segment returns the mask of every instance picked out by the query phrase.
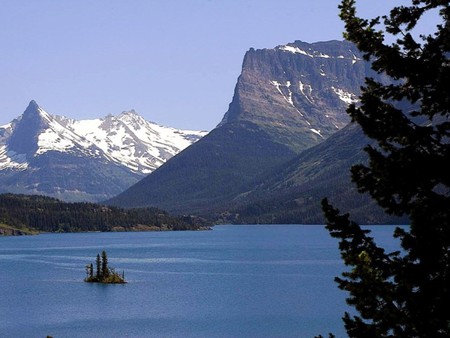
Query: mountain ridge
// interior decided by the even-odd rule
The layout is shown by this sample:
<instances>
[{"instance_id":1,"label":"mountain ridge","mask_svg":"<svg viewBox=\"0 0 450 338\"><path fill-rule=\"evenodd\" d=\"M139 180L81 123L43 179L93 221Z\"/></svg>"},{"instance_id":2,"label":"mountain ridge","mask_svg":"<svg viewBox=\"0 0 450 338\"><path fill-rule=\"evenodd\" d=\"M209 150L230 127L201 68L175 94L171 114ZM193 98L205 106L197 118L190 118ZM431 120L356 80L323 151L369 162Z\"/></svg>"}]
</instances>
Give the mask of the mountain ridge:
<instances>
[{"instance_id":1,"label":"mountain ridge","mask_svg":"<svg viewBox=\"0 0 450 338\"><path fill-rule=\"evenodd\" d=\"M21 193L42 194L70 201L99 201L117 194L160 166L170 158L206 134L205 132L178 129L160 126L144 119L134 111L123 112L117 116L111 114L103 118L87 120L77 120L50 114L32 100L22 115L8 124L0 127L0 191Z\"/></svg>"}]
</instances>

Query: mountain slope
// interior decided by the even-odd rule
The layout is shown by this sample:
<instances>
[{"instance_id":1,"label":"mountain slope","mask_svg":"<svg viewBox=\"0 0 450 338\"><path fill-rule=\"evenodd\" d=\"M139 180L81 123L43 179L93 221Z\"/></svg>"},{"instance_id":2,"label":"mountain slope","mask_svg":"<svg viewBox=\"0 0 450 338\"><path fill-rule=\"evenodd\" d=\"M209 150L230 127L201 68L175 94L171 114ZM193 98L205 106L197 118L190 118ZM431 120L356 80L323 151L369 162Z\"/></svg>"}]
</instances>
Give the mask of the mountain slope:
<instances>
[{"instance_id":1,"label":"mountain slope","mask_svg":"<svg viewBox=\"0 0 450 338\"><path fill-rule=\"evenodd\" d=\"M350 43L334 41L312 44L298 42L270 49L257 50L251 49L244 58L242 71L236 86L233 99L221 123L209 135L170 160L154 172L118 196L108 201L110 204L129 207L142 206L154 206L178 213L216 214L224 210L237 196L246 191L269 172L290 160L303 151L322 142L349 122L345 110L348 103L355 101L365 77L372 74L368 65L362 61L354 47Z\"/></svg>"},{"instance_id":2,"label":"mountain slope","mask_svg":"<svg viewBox=\"0 0 450 338\"><path fill-rule=\"evenodd\" d=\"M201 140L186 149L166 163L154 172L118 196L108 201L108 204L126 207L140 207L152 205L180 214L209 213L211 209L217 208L241 191L249 188L249 183L268 169L273 168L290 159L296 155L289 148L274 142L268 134L256 125L248 122L225 124L213 130Z\"/></svg>"},{"instance_id":3,"label":"mountain slope","mask_svg":"<svg viewBox=\"0 0 450 338\"><path fill-rule=\"evenodd\" d=\"M113 196L129 187L145 175L157 168L168 159L202 137L206 132L187 131L164 127L146 121L133 111L114 116L110 115L103 119L77 121L63 117L50 115L32 100L22 116L5 126L0 127L0 192L6 192L47 195L70 201L99 201Z\"/></svg>"},{"instance_id":4,"label":"mountain slope","mask_svg":"<svg viewBox=\"0 0 450 338\"><path fill-rule=\"evenodd\" d=\"M356 186L351 180L350 167L356 164L367 162L367 155L362 149L371 142L363 133L358 125L351 124L333 135L322 143L303 152L293 160L279 168L269 174L251 189L239 195L230 202L226 212L222 214L223 221L238 223L288 223L323 224L324 220L321 208L321 200L326 197L337 207L352 215L352 219L362 224L405 224L403 219L386 215L367 194L361 194L357 192Z\"/></svg>"}]
</instances>

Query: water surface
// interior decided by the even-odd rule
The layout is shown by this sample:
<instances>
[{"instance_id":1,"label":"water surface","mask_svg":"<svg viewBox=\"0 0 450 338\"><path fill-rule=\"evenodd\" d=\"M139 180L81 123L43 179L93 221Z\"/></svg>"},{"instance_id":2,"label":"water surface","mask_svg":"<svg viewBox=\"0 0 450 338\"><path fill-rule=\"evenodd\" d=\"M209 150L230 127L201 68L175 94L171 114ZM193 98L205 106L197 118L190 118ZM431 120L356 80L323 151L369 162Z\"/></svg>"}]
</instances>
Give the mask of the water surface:
<instances>
[{"instance_id":1,"label":"water surface","mask_svg":"<svg viewBox=\"0 0 450 338\"><path fill-rule=\"evenodd\" d=\"M346 309L345 295L332 280L344 270L336 243L322 226L218 226L213 231L185 232L46 234L37 236L0 238L0 285L2 292L0 303L0 337L116 337L311 337L332 332L344 337L341 318ZM107 250L110 265L120 271L125 270L125 276L129 283L125 285L103 285L84 283L85 265L92 262L101 250ZM381 227L376 229L377 237L389 244L392 227Z\"/></svg>"}]
</instances>

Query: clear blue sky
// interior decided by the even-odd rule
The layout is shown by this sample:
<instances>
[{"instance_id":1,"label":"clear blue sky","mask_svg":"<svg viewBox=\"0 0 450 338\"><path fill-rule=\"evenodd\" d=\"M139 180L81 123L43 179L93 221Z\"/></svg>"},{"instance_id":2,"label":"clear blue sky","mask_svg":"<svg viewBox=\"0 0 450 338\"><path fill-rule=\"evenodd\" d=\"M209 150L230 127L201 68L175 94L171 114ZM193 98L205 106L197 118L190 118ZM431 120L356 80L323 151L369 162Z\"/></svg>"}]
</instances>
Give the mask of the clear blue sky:
<instances>
[{"instance_id":1,"label":"clear blue sky","mask_svg":"<svg viewBox=\"0 0 450 338\"><path fill-rule=\"evenodd\" d=\"M234 87L240 72L244 54L250 48L270 48L298 40L309 42L342 39L343 25L338 17L338 0L94 0L0 0L0 125L7 123L22 113L31 99L35 99L48 112L78 119L97 118L127 110L134 109L147 119L164 125L182 128L210 130L218 124L232 99ZM397 0L361 0L361 15L372 16L383 13L395 4L409 2Z\"/></svg>"}]
</instances>

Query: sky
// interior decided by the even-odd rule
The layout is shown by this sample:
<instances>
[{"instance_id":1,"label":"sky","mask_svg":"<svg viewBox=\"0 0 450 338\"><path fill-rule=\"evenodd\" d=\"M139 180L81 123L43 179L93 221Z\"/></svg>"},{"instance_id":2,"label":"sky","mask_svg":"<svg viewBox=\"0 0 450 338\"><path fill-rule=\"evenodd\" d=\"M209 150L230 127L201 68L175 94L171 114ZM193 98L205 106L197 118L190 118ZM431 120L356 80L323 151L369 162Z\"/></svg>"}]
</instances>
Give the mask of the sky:
<instances>
[{"instance_id":1,"label":"sky","mask_svg":"<svg viewBox=\"0 0 450 338\"><path fill-rule=\"evenodd\" d=\"M0 0L0 125L6 124L22 114L30 101L34 100L50 114L61 115L76 119L92 119L133 109L146 119L162 125L186 129L211 130L220 122L232 99L235 85L240 72L244 55L251 47L258 49L271 48L299 40L307 42L342 40L343 25L338 16L338 0L96 0ZM410 2L399 0L359 0L358 10L361 16L370 17L387 12L393 5Z\"/></svg>"}]
</instances>

